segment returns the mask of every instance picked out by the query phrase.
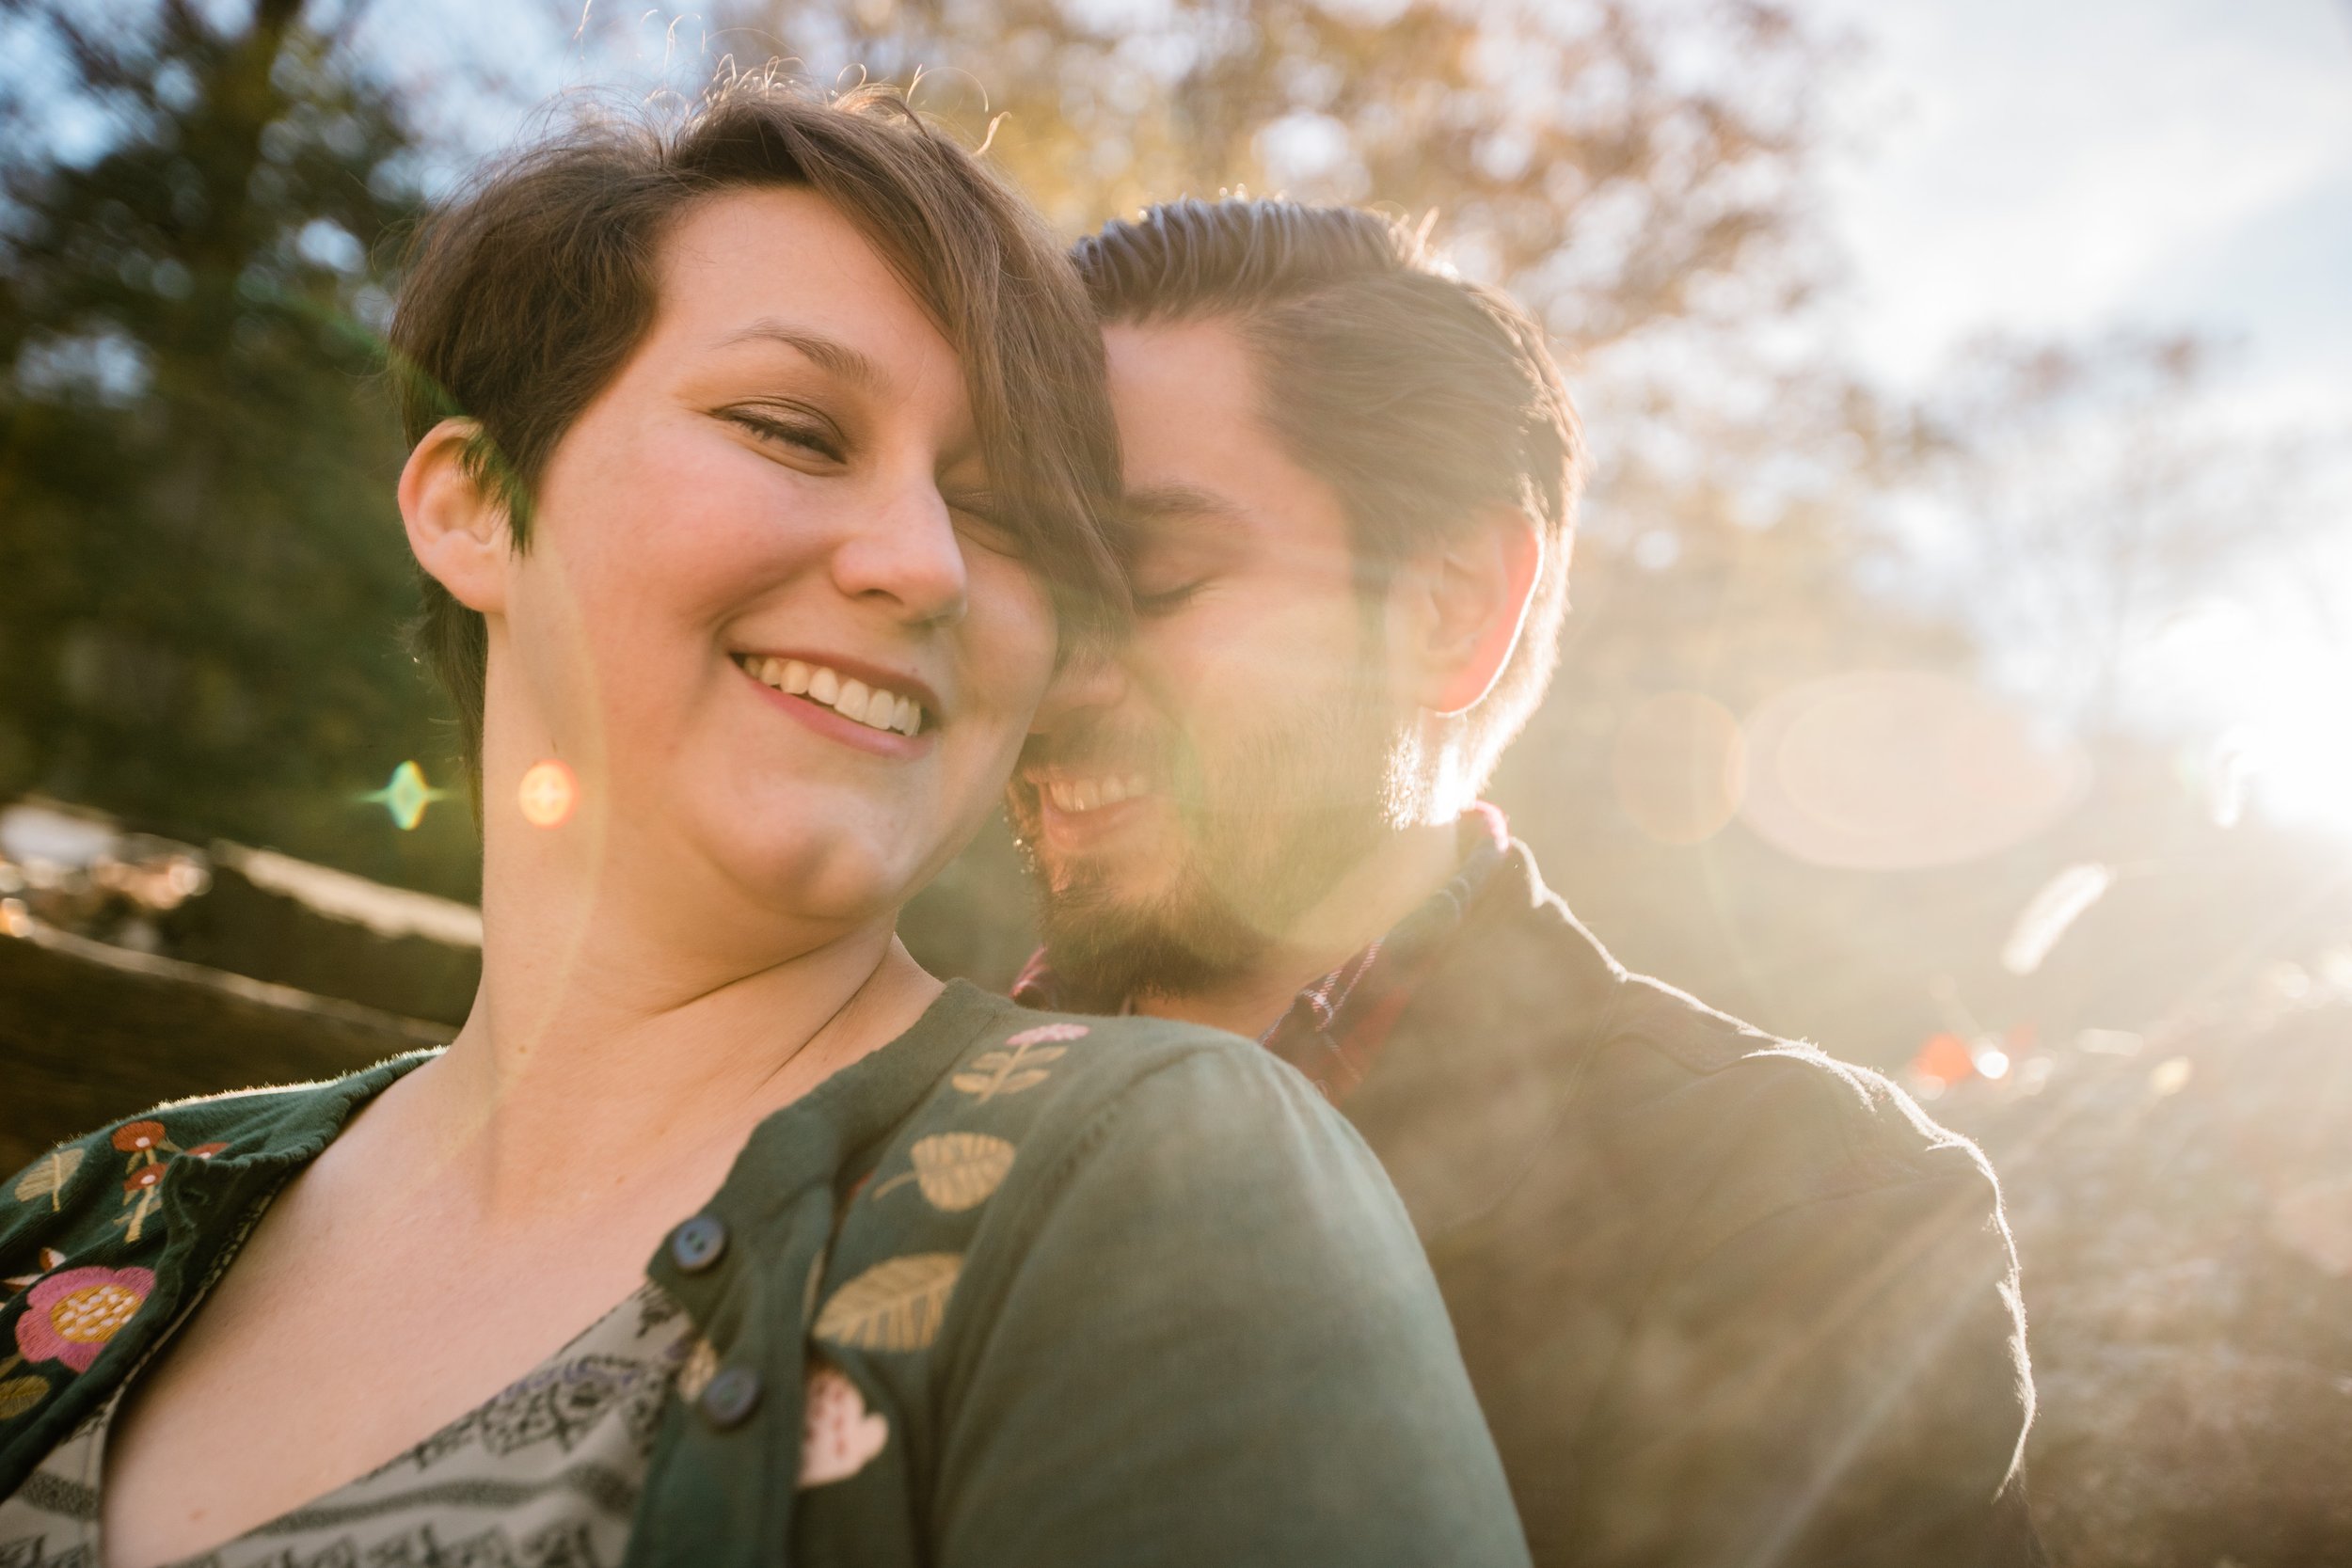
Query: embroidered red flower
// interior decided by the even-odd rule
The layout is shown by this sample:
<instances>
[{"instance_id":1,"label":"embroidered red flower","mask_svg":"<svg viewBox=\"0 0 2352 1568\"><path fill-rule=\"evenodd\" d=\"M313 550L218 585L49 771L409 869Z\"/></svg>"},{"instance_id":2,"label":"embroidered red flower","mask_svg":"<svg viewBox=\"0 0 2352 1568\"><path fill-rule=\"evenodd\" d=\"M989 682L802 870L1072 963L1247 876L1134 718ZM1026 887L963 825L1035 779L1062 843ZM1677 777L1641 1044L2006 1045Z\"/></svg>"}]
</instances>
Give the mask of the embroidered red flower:
<instances>
[{"instance_id":1,"label":"embroidered red flower","mask_svg":"<svg viewBox=\"0 0 2352 1568\"><path fill-rule=\"evenodd\" d=\"M127 1124L115 1132L111 1139L114 1148L129 1154L163 1146L167 1140L165 1129L158 1121L143 1120Z\"/></svg>"},{"instance_id":2,"label":"embroidered red flower","mask_svg":"<svg viewBox=\"0 0 2352 1568\"><path fill-rule=\"evenodd\" d=\"M227 1146L217 1142L186 1151L171 1141L160 1121L142 1120L126 1124L112 1134L112 1146L129 1155L123 1188L125 1212L110 1223L125 1228L125 1241L139 1242L145 1222L157 1209L159 1198L156 1189L166 1175L167 1158L192 1154L207 1159Z\"/></svg>"},{"instance_id":3,"label":"embroidered red flower","mask_svg":"<svg viewBox=\"0 0 2352 1568\"><path fill-rule=\"evenodd\" d=\"M58 1360L76 1372L86 1371L109 1341L137 1311L152 1291L155 1276L149 1269L85 1267L62 1271L40 1279L27 1291L25 1307L14 1328L18 1348L28 1362Z\"/></svg>"}]
</instances>

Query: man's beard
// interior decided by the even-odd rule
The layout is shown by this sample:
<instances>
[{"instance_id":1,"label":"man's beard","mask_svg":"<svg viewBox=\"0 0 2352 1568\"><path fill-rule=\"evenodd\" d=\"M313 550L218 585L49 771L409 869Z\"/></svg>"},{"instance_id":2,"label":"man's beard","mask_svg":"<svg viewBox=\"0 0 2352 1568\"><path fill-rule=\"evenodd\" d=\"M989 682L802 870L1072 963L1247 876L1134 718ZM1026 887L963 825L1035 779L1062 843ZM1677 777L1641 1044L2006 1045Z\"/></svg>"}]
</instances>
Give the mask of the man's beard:
<instances>
[{"instance_id":1,"label":"man's beard","mask_svg":"<svg viewBox=\"0 0 2352 1568\"><path fill-rule=\"evenodd\" d=\"M1389 769L1395 747L1396 708L1385 689L1357 682L1325 705L1280 714L1212 757L1180 744L1150 747L1177 816L1176 866L1144 894L1124 889L1110 869L1084 859L1045 865L1032 845L1027 855L1040 895L1040 922L1048 961L1063 989L1063 1005L1077 1010L1113 1011L1138 995L1196 993L1246 974L1373 849L1389 830ZM1077 745L1056 747L1057 758L1131 752L1080 739Z\"/></svg>"}]
</instances>

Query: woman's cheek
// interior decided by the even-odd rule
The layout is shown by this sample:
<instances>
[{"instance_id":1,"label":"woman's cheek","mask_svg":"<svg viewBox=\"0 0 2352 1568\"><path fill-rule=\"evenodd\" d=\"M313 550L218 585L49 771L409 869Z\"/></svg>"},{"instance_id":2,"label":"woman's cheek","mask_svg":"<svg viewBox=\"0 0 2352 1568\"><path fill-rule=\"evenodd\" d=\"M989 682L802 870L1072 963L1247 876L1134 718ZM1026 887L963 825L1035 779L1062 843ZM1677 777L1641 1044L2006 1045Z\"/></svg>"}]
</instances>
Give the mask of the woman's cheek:
<instances>
[{"instance_id":1,"label":"woman's cheek","mask_svg":"<svg viewBox=\"0 0 2352 1568\"><path fill-rule=\"evenodd\" d=\"M1050 594L1038 575L1014 559L990 555L971 568L967 648L968 691L977 696L985 691L984 707L1012 720L1018 742L1050 682L1058 641L1058 626Z\"/></svg>"}]
</instances>

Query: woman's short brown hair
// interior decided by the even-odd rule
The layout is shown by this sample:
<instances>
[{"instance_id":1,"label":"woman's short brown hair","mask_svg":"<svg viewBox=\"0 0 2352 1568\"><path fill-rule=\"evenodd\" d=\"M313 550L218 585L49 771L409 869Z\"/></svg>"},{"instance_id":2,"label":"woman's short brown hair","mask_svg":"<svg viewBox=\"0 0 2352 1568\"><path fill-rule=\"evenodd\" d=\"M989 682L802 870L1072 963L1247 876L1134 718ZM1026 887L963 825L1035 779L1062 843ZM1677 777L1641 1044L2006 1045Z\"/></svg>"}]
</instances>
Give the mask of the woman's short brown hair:
<instances>
[{"instance_id":1,"label":"woman's short brown hair","mask_svg":"<svg viewBox=\"0 0 2352 1568\"><path fill-rule=\"evenodd\" d=\"M957 351L1002 516L1053 588L1067 630L1082 634L1116 616L1127 602L1120 559L1104 528L1118 486L1117 441L1105 394L1099 327L1073 269L1041 221L1019 196L883 87L822 99L768 75L726 82L674 126L635 119L587 121L482 170L461 197L428 215L409 246L389 336L406 434L412 445L446 417L467 417L480 427L468 462L506 505L515 548L529 547L533 487L559 439L620 370L656 314L659 245L684 210L702 197L737 188L805 187L831 201L877 249ZM463 761L478 787L488 642L484 619L426 576L416 644L457 706Z\"/></svg>"}]
</instances>

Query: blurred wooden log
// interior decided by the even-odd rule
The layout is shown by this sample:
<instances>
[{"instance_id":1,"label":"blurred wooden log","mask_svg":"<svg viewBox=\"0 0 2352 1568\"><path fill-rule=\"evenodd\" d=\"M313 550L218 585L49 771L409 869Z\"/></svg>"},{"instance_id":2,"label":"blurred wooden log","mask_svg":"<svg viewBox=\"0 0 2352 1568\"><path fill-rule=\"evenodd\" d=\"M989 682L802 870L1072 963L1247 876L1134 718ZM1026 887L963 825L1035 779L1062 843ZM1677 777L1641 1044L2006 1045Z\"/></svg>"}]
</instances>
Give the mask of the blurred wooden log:
<instances>
[{"instance_id":1,"label":"blurred wooden log","mask_svg":"<svg viewBox=\"0 0 2352 1568\"><path fill-rule=\"evenodd\" d=\"M217 841L211 846L212 878L208 891L163 915L157 922L166 952L194 963L404 1016L455 1025L465 1019L480 981L480 916L475 909L266 851Z\"/></svg>"},{"instance_id":2,"label":"blurred wooden log","mask_svg":"<svg viewBox=\"0 0 2352 1568\"><path fill-rule=\"evenodd\" d=\"M339 1075L401 1053L443 1042L453 1031L444 1024L413 1020L190 963L114 947L35 924L18 937L0 936L0 1174L17 1169L57 1142L161 1101L262 1085L303 1082Z\"/></svg>"}]
</instances>

